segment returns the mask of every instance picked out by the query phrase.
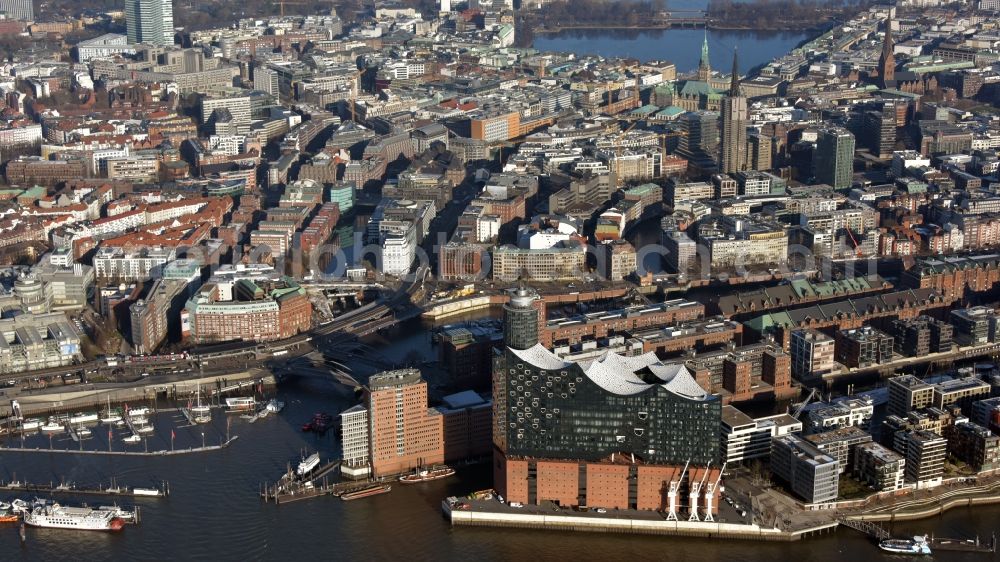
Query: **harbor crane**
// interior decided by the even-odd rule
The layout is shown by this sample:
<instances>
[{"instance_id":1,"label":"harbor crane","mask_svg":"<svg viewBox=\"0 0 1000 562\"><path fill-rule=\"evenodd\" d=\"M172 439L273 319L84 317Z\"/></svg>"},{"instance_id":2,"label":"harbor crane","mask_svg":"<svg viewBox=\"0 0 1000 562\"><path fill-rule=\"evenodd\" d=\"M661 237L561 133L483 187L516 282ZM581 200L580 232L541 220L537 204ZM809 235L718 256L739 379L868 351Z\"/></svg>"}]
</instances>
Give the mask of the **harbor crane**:
<instances>
[{"instance_id":1,"label":"harbor crane","mask_svg":"<svg viewBox=\"0 0 1000 562\"><path fill-rule=\"evenodd\" d=\"M705 494L706 506L705 508L706 514L702 521L709 522L714 522L712 511L713 507L713 501L716 491L720 489L719 486L723 475L728 464L727 460L723 465L718 477L714 483L709 481Z\"/></svg>"}]
</instances>

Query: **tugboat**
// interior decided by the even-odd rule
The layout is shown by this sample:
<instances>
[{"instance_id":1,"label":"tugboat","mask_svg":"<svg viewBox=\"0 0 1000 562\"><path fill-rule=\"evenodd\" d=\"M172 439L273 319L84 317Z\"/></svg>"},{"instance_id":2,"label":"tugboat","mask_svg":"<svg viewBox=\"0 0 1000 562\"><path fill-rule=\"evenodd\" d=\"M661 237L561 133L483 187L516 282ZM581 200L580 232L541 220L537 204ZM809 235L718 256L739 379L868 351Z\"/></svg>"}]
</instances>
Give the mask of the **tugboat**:
<instances>
[{"instance_id":1,"label":"tugboat","mask_svg":"<svg viewBox=\"0 0 1000 562\"><path fill-rule=\"evenodd\" d=\"M911 539L886 539L879 542L879 548L884 551L896 554L915 555L931 555L931 550L927 542L926 536L915 536Z\"/></svg>"},{"instance_id":2,"label":"tugboat","mask_svg":"<svg viewBox=\"0 0 1000 562\"><path fill-rule=\"evenodd\" d=\"M333 417L326 413L317 413L310 422L307 423L302 426L302 431L307 432L313 432L322 434L331 428L333 421Z\"/></svg>"},{"instance_id":3,"label":"tugboat","mask_svg":"<svg viewBox=\"0 0 1000 562\"><path fill-rule=\"evenodd\" d=\"M442 479L451 476L455 474L455 470L446 466L435 468L430 470L424 469L419 469L413 474L403 476L399 478L400 483L405 484L412 484Z\"/></svg>"}]
</instances>

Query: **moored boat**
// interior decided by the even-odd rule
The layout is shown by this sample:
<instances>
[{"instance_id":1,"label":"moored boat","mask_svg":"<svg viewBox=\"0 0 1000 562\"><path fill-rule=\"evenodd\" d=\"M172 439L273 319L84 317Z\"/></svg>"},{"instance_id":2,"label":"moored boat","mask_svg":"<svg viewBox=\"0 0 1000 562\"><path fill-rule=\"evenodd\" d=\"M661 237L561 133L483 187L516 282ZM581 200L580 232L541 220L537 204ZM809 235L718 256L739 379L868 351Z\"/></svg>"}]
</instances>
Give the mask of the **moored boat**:
<instances>
[{"instance_id":1,"label":"moored boat","mask_svg":"<svg viewBox=\"0 0 1000 562\"><path fill-rule=\"evenodd\" d=\"M136 417L131 420L132 424L132 428L135 432L144 434L153 432L155 430L147 418L143 417Z\"/></svg>"},{"instance_id":2,"label":"moored boat","mask_svg":"<svg viewBox=\"0 0 1000 562\"><path fill-rule=\"evenodd\" d=\"M20 426L21 431L30 431L39 429L43 423L41 419L35 418L29 418L21 421Z\"/></svg>"},{"instance_id":3,"label":"moored boat","mask_svg":"<svg viewBox=\"0 0 1000 562\"><path fill-rule=\"evenodd\" d=\"M120 531L124 526L125 522L114 511L104 510L98 510L82 507L65 507L57 503L49 505L36 505L28 512L23 515L25 524L35 527L65 529L103 531Z\"/></svg>"},{"instance_id":4,"label":"moored boat","mask_svg":"<svg viewBox=\"0 0 1000 562\"><path fill-rule=\"evenodd\" d=\"M41 426L41 430L44 432L54 432L61 431L65 428L60 424L53 421L49 421L49 422Z\"/></svg>"},{"instance_id":5,"label":"moored boat","mask_svg":"<svg viewBox=\"0 0 1000 562\"><path fill-rule=\"evenodd\" d=\"M266 410L271 412L276 413L280 412L285 406L284 402L280 401L276 399L271 399L266 406Z\"/></svg>"},{"instance_id":6,"label":"moored boat","mask_svg":"<svg viewBox=\"0 0 1000 562\"><path fill-rule=\"evenodd\" d=\"M79 413L79 412L72 415L69 419L69 423L74 424L81 424L97 422L99 419L98 414L93 412L87 413Z\"/></svg>"},{"instance_id":7,"label":"moored boat","mask_svg":"<svg viewBox=\"0 0 1000 562\"><path fill-rule=\"evenodd\" d=\"M211 409L209 405L202 405L200 398L200 387L199 385L197 395L197 402L195 406L189 408L190 419L195 423L200 424L210 423L211 419Z\"/></svg>"},{"instance_id":8,"label":"moored boat","mask_svg":"<svg viewBox=\"0 0 1000 562\"><path fill-rule=\"evenodd\" d=\"M0 523L11 523L18 522L21 516L14 514L0 514Z\"/></svg>"},{"instance_id":9,"label":"moored boat","mask_svg":"<svg viewBox=\"0 0 1000 562\"><path fill-rule=\"evenodd\" d=\"M361 499L372 496L387 493L391 491L391 485L376 485L354 491L345 493L340 496L342 500L347 501Z\"/></svg>"},{"instance_id":10,"label":"moored boat","mask_svg":"<svg viewBox=\"0 0 1000 562\"><path fill-rule=\"evenodd\" d=\"M256 407L256 399L253 397L231 397L225 399L227 411L236 412L240 412L252 410Z\"/></svg>"},{"instance_id":11,"label":"moored boat","mask_svg":"<svg viewBox=\"0 0 1000 562\"><path fill-rule=\"evenodd\" d=\"M159 497L164 495L162 491L158 489L152 488L137 488L132 489L133 495L137 496L154 497Z\"/></svg>"},{"instance_id":12,"label":"moored boat","mask_svg":"<svg viewBox=\"0 0 1000 562\"><path fill-rule=\"evenodd\" d=\"M333 420L332 416L326 413L317 413L310 422L308 422L301 427L303 431L308 432L325 433L332 426Z\"/></svg>"},{"instance_id":13,"label":"moored boat","mask_svg":"<svg viewBox=\"0 0 1000 562\"><path fill-rule=\"evenodd\" d=\"M122 417L120 413L117 409L112 410L110 403L110 396L108 396L107 404L107 408L100 418L100 422L107 424L112 424L117 423L122 421Z\"/></svg>"},{"instance_id":14,"label":"moored boat","mask_svg":"<svg viewBox=\"0 0 1000 562\"><path fill-rule=\"evenodd\" d=\"M896 554L915 555L930 555L931 551L925 536L915 536L911 539L886 539L879 542L879 548L884 551Z\"/></svg>"},{"instance_id":15,"label":"moored boat","mask_svg":"<svg viewBox=\"0 0 1000 562\"><path fill-rule=\"evenodd\" d=\"M299 463L296 470L296 476L302 477L306 475L318 466L320 462L320 458L318 453L314 453Z\"/></svg>"},{"instance_id":16,"label":"moored boat","mask_svg":"<svg viewBox=\"0 0 1000 562\"><path fill-rule=\"evenodd\" d=\"M455 474L455 470L449 467L439 467L439 468L419 470L413 474L401 476L398 480L403 484L412 484L442 479L451 476Z\"/></svg>"},{"instance_id":17,"label":"moored boat","mask_svg":"<svg viewBox=\"0 0 1000 562\"><path fill-rule=\"evenodd\" d=\"M141 437L137 434L133 434L122 439L123 442L128 443L137 443L141 441Z\"/></svg>"},{"instance_id":18,"label":"moored boat","mask_svg":"<svg viewBox=\"0 0 1000 562\"><path fill-rule=\"evenodd\" d=\"M110 512L114 513L116 517L118 517L127 522L135 522L136 518L136 512L127 510L116 505L112 506L99 506L96 510Z\"/></svg>"},{"instance_id":19,"label":"moored boat","mask_svg":"<svg viewBox=\"0 0 1000 562\"><path fill-rule=\"evenodd\" d=\"M139 417L144 417L152 413L148 407L137 407L139 408L128 409L127 412L128 416L132 418Z\"/></svg>"}]
</instances>

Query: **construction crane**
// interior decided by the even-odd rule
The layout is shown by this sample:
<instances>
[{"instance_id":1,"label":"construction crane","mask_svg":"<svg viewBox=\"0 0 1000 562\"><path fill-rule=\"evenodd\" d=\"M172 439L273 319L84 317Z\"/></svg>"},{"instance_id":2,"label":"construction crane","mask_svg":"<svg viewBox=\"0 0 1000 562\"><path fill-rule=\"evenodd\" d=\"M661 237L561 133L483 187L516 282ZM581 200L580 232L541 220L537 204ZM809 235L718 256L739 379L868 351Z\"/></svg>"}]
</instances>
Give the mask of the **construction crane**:
<instances>
[{"instance_id":1,"label":"construction crane","mask_svg":"<svg viewBox=\"0 0 1000 562\"><path fill-rule=\"evenodd\" d=\"M810 402L816 395L818 391L814 386L804 401L797 405L795 411L790 415L797 420L806 407Z\"/></svg>"},{"instance_id":2,"label":"construction crane","mask_svg":"<svg viewBox=\"0 0 1000 562\"><path fill-rule=\"evenodd\" d=\"M665 133L660 133L657 135L661 140L661 147L665 157L667 153L667 139L675 137L687 137L688 133L684 131L669 131Z\"/></svg>"},{"instance_id":3,"label":"construction crane","mask_svg":"<svg viewBox=\"0 0 1000 562\"><path fill-rule=\"evenodd\" d=\"M357 98L360 93L361 87L361 81L364 75L368 70L367 66L363 69L360 69L355 72L351 76L355 83L353 90L353 94L349 101L350 104L351 121L357 123L356 114L356 106Z\"/></svg>"},{"instance_id":4,"label":"construction crane","mask_svg":"<svg viewBox=\"0 0 1000 562\"><path fill-rule=\"evenodd\" d=\"M285 5L288 4L302 5L308 2L293 0L278 0L280 8L280 17L285 18Z\"/></svg>"},{"instance_id":5,"label":"construction crane","mask_svg":"<svg viewBox=\"0 0 1000 562\"><path fill-rule=\"evenodd\" d=\"M618 164L618 161L621 157L623 147L621 143L626 136L638 123L637 121L632 123L624 130L614 137L612 148L614 149L615 154L615 158L614 162L616 168ZM616 172L616 183L620 183L621 180L618 178Z\"/></svg>"},{"instance_id":6,"label":"construction crane","mask_svg":"<svg viewBox=\"0 0 1000 562\"><path fill-rule=\"evenodd\" d=\"M610 109L613 103L613 91L617 90L619 91L626 90L626 86L618 87L618 82L608 81L604 83L606 89L607 99L606 104L607 114L611 114ZM638 76L634 80L633 91L633 95L641 107L641 94ZM611 87L617 87L613 90Z\"/></svg>"},{"instance_id":7,"label":"construction crane","mask_svg":"<svg viewBox=\"0 0 1000 562\"><path fill-rule=\"evenodd\" d=\"M859 258L863 257L863 252L861 246L853 234L852 230L848 227L845 227L845 231L846 230L855 246L856 252L856 257Z\"/></svg>"}]
</instances>

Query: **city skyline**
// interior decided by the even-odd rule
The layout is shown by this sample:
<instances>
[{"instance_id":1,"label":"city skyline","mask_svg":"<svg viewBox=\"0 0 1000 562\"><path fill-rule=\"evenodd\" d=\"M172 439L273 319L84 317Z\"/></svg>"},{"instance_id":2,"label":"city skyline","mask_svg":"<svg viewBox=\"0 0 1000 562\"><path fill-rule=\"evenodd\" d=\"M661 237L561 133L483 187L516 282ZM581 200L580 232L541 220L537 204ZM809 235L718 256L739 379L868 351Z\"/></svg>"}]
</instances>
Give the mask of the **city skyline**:
<instances>
[{"instance_id":1,"label":"city skyline","mask_svg":"<svg viewBox=\"0 0 1000 562\"><path fill-rule=\"evenodd\" d=\"M771 558L839 556L995 551L991 525L1000 497L1000 150L1000 5L984 0L970 4L813 5L795 0L711 4L682 13L657 0L615 4L594 0L513 3L508 0L251 5L134 0L107 13L58 3L8 3L0 25L6 69L0 83L0 388L0 518L18 531L0 535L0 549L54 559L94 557L100 548L78 538L81 529L115 533L111 558L277 559L290 552L358 558L417 558L625 556L610 534L656 535L630 538L627 557L650 558L695 547L703 558Z\"/></svg>"}]
</instances>

